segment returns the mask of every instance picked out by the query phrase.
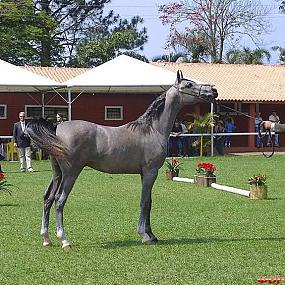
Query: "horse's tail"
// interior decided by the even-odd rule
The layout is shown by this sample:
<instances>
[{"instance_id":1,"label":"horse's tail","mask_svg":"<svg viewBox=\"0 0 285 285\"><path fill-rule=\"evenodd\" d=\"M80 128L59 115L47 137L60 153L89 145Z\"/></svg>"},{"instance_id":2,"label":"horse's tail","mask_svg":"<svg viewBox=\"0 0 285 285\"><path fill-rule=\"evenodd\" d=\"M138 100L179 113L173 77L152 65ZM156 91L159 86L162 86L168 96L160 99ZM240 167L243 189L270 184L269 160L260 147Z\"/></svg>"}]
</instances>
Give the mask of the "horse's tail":
<instances>
[{"instance_id":1,"label":"horse's tail","mask_svg":"<svg viewBox=\"0 0 285 285\"><path fill-rule=\"evenodd\" d=\"M66 158L69 152L67 147L56 135L56 133L54 125L44 119L34 119L28 123L26 127L25 132L37 146L46 151L51 155L57 158Z\"/></svg>"}]
</instances>

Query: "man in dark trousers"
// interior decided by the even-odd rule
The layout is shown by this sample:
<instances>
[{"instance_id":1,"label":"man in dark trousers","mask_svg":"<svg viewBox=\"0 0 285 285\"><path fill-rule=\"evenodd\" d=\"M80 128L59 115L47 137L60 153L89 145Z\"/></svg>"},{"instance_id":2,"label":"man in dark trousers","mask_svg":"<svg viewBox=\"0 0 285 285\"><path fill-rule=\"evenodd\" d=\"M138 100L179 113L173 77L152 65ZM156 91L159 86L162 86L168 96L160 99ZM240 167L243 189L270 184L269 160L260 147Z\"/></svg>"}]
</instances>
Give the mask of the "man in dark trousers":
<instances>
[{"instance_id":1,"label":"man in dark trousers","mask_svg":"<svg viewBox=\"0 0 285 285\"><path fill-rule=\"evenodd\" d=\"M24 133L26 125L25 118L25 113L20 111L19 116L20 121L14 124L13 133L13 138L14 146L17 147L20 163L20 170L21 172L25 172L27 166L27 170L30 172L34 171L31 164L31 150L30 146L31 142L29 137ZM25 166L25 161L26 162L26 168Z\"/></svg>"}]
</instances>

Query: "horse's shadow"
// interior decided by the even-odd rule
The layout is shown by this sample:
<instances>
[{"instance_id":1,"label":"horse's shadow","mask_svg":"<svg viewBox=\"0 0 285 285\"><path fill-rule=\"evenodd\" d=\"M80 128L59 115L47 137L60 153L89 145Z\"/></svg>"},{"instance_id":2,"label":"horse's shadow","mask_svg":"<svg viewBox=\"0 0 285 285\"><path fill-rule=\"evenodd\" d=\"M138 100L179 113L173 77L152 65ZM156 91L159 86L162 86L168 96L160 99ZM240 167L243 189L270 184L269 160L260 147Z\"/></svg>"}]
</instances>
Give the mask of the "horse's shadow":
<instances>
[{"instance_id":1,"label":"horse's shadow","mask_svg":"<svg viewBox=\"0 0 285 285\"><path fill-rule=\"evenodd\" d=\"M234 242L255 241L273 241L277 242L281 241L285 242L285 237L280 237L282 238L240 238L236 239L232 238L214 238L206 239L208 238L203 239L203 238L192 239L188 238L176 239L160 240L156 243L150 244L157 246L172 245L181 244L179 245L204 244L210 244L221 243ZM139 246L146 246L137 240L119 240L117 241L107 242L101 245L102 248L107 249L113 249L126 247Z\"/></svg>"}]
</instances>

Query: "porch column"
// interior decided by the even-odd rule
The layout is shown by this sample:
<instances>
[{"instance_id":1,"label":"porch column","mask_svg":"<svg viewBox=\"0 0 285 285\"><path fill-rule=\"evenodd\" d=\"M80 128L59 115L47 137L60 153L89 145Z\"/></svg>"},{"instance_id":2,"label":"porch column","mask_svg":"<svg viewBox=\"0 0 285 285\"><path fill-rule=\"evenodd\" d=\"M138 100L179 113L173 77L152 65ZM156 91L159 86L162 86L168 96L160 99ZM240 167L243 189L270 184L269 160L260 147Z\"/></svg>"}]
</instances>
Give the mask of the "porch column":
<instances>
[{"instance_id":1,"label":"porch column","mask_svg":"<svg viewBox=\"0 0 285 285\"><path fill-rule=\"evenodd\" d=\"M71 104L72 104L71 87L70 86L68 89L68 120L71 121L72 117L72 108Z\"/></svg>"},{"instance_id":2,"label":"porch column","mask_svg":"<svg viewBox=\"0 0 285 285\"><path fill-rule=\"evenodd\" d=\"M248 132L255 132L255 123L253 119L252 118L248 118ZM249 116L254 117L255 117L255 111L256 113L255 107L255 103L250 103L249 106ZM255 147L255 136L251 135L249 135L248 138L248 146L251 147Z\"/></svg>"}]
</instances>

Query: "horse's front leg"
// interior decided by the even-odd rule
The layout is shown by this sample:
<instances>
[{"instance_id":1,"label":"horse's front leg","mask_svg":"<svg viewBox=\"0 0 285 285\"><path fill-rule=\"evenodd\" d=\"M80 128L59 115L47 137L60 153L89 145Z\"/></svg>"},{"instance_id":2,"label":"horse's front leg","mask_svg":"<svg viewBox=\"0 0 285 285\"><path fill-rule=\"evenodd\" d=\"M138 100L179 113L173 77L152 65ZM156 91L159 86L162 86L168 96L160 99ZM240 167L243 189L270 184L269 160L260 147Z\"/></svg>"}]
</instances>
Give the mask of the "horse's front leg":
<instances>
[{"instance_id":1,"label":"horse's front leg","mask_svg":"<svg viewBox=\"0 0 285 285\"><path fill-rule=\"evenodd\" d=\"M137 229L138 232L142 238L142 242L145 243L150 243L157 242L157 239L153 233L152 233L150 221L151 203L152 203L151 194L153 185L156 179L158 174L158 169L153 169L155 170L146 171L141 175L142 185L142 189L140 207L140 217Z\"/></svg>"}]
</instances>

